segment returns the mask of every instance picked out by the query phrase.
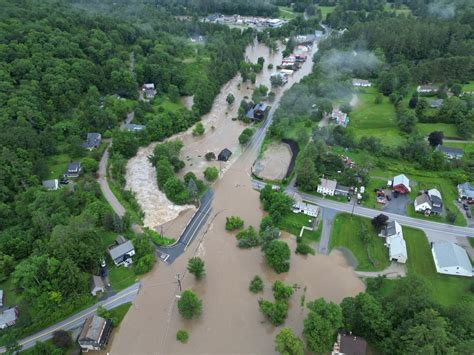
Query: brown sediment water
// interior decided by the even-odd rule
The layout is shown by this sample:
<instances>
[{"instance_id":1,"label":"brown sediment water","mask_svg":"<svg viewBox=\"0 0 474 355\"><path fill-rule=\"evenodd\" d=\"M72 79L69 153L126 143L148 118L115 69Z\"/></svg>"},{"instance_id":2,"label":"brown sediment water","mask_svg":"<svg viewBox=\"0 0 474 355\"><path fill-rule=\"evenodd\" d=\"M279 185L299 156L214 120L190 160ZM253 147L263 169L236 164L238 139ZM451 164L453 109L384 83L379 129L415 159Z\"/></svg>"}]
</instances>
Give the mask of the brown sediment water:
<instances>
[{"instance_id":1,"label":"brown sediment water","mask_svg":"<svg viewBox=\"0 0 474 355\"><path fill-rule=\"evenodd\" d=\"M237 215L243 218L248 225L258 226L263 215L260 205L258 192L252 190L249 175L251 163L256 156L256 151L246 151L214 186L215 195L212 212L207 225L186 252L171 265L160 264L149 274L142 279L143 284L135 303L124 319L111 347L110 354L232 354L274 354L274 339L279 329L268 323L259 311L258 298L272 299L271 284L277 279L299 286L290 301L290 310L285 324L301 335L304 319L308 311L300 305L302 294L308 302L320 297L339 303L345 296L353 296L364 290L364 285L347 263L342 253L336 251L328 255L302 256L294 254L296 241L284 233L282 239L286 241L292 250L290 272L279 275L267 267L259 247L245 251L236 247L235 233L225 231L226 216ZM197 319L185 320L179 315L176 304L179 292L175 278L178 273L183 276L183 289L193 289L203 301L203 314ZM187 259L197 254L205 260L207 274L202 281L196 282L193 276L186 272ZM256 275L260 275L266 284L263 294L255 295L248 291L249 281ZM176 341L176 332L180 329L186 329L190 335L187 345Z\"/></svg>"},{"instance_id":2,"label":"brown sediment water","mask_svg":"<svg viewBox=\"0 0 474 355\"><path fill-rule=\"evenodd\" d=\"M263 154L263 157L258 159L253 166L252 171L259 178L267 180L281 180L285 177L292 158L292 153L290 147L284 143L272 143L267 146Z\"/></svg>"}]
</instances>

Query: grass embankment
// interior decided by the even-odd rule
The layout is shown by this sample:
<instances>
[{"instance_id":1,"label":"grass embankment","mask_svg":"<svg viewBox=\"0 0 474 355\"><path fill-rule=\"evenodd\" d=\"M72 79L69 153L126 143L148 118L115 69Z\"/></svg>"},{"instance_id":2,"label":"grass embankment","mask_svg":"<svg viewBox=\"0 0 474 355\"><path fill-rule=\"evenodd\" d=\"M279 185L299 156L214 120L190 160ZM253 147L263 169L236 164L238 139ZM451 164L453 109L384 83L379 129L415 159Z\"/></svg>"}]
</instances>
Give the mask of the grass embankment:
<instances>
[{"instance_id":1,"label":"grass embankment","mask_svg":"<svg viewBox=\"0 0 474 355\"><path fill-rule=\"evenodd\" d=\"M279 11L278 16L278 17L282 19L291 20L297 17L297 14L293 12L293 11L290 7L282 6L278 6Z\"/></svg>"},{"instance_id":2,"label":"grass embankment","mask_svg":"<svg viewBox=\"0 0 474 355\"><path fill-rule=\"evenodd\" d=\"M328 14L333 12L335 10L335 6L319 6L319 9L321 9L322 19L325 20Z\"/></svg>"},{"instance_id":3,"label":"grass embankment","mask_svg":"<svg viewBox=\"0 0 474 355\"><path fill-rule=\"evenodd\" d=\"M130 286L135 283L138 279L132 268L128 267L129 268L123 267L111 267L109 270L109 278L113 291L117 292Z\"/></svg>"},{"instance_id":4,"label":"grass embankment","mask_svg":"<svg viewBox=\"0 0 474 355\"><path fill-rule=\"evenodd\" d=\"M330 250L338 247L350 250L357 260L358 264L356 270L361 271L379 271L387 268L390 264L387 248L384 245L384 240L378 236L373 228L369 219L343 213L337 215L334 220L332 228L330 244ZM368 236L366 244L361 237L363 235Z\"/></svg>"},{"instance_id":5,"label":"grass embankment","mask_svg":"<svg viewBox=\"0 0 474 355\"><path fill-rule=\"evenodd\" d=\"M474 302L474 294L470 291L470 287L473 281L469 278L465 277L445 275L437 273L435 267L429 243L424 232L420 230L406 227L403 227L404 237L407 244L408 255L407 266L409 274L415 274L422 277L426 280L431 291L431 295L434 300L443 305L449 305L454 304L466 299Z\"/></svg>"},{"instance_id":6,"label":"grass embankment","mask_svg":"<svg viewBox=\"0 0 474 355\"><path fill-rule=\"evenodd\" d=\"M350 122L349 127L353 129L357 138L364 136L372 136L381 139L384 145L392 146L396 146L402 143L404 139L399 130L396 123L396 117L395 108L388 98L384 96L381 104L375 104L375 100L379 93L375 88L359 89L358 96L359 102L349 115Z\"/></svg>"},{"instance_id":7,"label":"grass embankment","mask_svg":"<svg viewBox=\"0 0 474 355\"><path fill-rule=\"evenodd\" d=\"M124 318L130 308L132 304L133 303L129 302L124 304L123 304L111 310L110 313L114 320L114 324L117 325L121 323L121 322Z\"/></svg>"},{"instance_id":8,"label":"grass embankment","mask_svg":"<svg viewBox=\"0 0 474 355\"><path fill-rule=\"evenodd\" d=\"M469 83L463 85L462 90L464 92L473 92L474 90L474 81L470 81Z\"/></svg>"}]
</instances>

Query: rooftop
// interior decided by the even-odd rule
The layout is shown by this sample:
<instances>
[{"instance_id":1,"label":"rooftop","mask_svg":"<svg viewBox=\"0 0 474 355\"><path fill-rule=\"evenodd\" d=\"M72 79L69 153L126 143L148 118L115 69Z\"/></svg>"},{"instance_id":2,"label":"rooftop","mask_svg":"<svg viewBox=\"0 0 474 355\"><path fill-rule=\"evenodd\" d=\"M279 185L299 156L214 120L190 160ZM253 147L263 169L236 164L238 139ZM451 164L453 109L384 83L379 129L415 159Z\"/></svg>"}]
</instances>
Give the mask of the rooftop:
<instances>
[{"instance_id":1,"label":"rooftop","mask_svg":"<svg viewBox=\"0 0 474 355\"><path fill-rule=\"evenodd\" d=\"M447 147L442 145L438 145L436 149L438 151L440 151L446 154L453 155L458 155L462 156L464 154L464 150L460 148Z\"/></svg>"},{"instance_id":2,"label":"rooftop","mask_svg":"<svg viewBox=\"0 0 474 355\"><path fill-rule=\"evenodd\" d=\"M468 271L472 271L473 268L466 251L458 245L453 243L434 243L432 248L433 254L439 268L460 267Z\"/></svg>"},{"instance_id":3,"label":"rooftop","mask_svg":"<svg viewBox=\"0 0 474 355\"><path fill-rule=\"evenodd\" d=\"M8 325L15 322L17 318L17 314L16 307L14 307L1 311L0 312L0 326L4 325Z\"/></svg>"},{"instance_id":4,"label":"rooftop","mask_svg":"<svg viewBox=\"0 0 474 355\"><path fill-rule=\"evenodd\" d=\"M109 253L112 259L114 260L126 254L132 250L134 250L134 247L131 241L127 239L127 241L111 247L109 249Z\"/></svg>"},{"instance_id":5,"label":"rooftop","mask_svg":"<svg viewBox=\"0 0 474 355\"><path fill-rule=\"evenodd\" d=\"M100 342L101 337L104 330L107 324L107 320L103 318L96 315L87 318L84 323L82 330L79 336L79 341L84 340L91 340L95 341Z\"/></svg>"},{"instance_id":6,"label":"rooftop","mask_svg":"<svg viewBox=\"0 0 474 355\"><path fill-rule=\"evenodd\" d=\"M431 201L428 195L429 194L423 193L422 194L416 197L415 201L415 205L417 206L421 205L425 203L428 203L431 207Z\"/></svg>"},{"instance_id":7,"label":"rooftop","mask_svg":"<svg viewBox=\"0 0 474 355\"><path fill-rule=\"evenodd\" d=\"M320 186L327 189L334 190L335 190L337 185L337 181L336 180L332 180L321 178L320 181Z\"/></svg>"},{"instance_id":8,"label":"rooftop","mask_svg":"<svg viewBox=\"0 0 474 355\"><path fill-rule=\"evenodd\" d=\"M410 188L410 182L406 175L402 174L395 176L393 180L393 185L394 187L401 184L407 187L408 188Z\"/></svg>"}]
</instances>

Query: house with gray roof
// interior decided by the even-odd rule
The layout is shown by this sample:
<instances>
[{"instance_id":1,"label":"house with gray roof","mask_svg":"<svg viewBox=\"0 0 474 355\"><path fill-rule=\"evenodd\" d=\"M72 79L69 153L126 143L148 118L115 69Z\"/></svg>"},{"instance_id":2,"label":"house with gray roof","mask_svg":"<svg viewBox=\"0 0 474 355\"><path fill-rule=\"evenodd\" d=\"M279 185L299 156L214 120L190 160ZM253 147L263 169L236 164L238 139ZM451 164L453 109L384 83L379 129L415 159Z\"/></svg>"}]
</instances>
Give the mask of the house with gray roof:
<instances>
[{"instance_id":1,"label":"house with gray roof","mask_svg":"<svg viewBox=\"0 0 474 355\"><path fill-rule=\"evenodd\" d=\"M100 146L102 137L100 133L96 133L95 132L91 133L87 133L86 141L83 143L83 147L86 149L90 150L90 151Z\"/></svg>"},{"instance_id":2,"label":"house with gray roof","mask_svg":"<svg viewBox=\"0 0 474 355\"><path fill-rule=\"evenodd\" d=\"M320 184L318 184L317 188L317 192L322 194L325 195L334 196L334 195L336 191L337 181L335 180L331 180L323 178L320 179Z\"/></svg>"},{"instance_id":3,"label":"house with gray roof","mask_svg":"<svg viewBox=\"0 0 474 355\"><path fill-rule=\"evenodd\" d=\"M118 236L114 244L108 248L109 254L115 265L118 266L124 265L126 267L130 266L133 262L132 258L135 254L134 246L130 240L128 240L122 236Z\"/></svg>"},{"instance_id":4,"label":"house with gray roof","mask_svg":"<svg viewBox=\"0 0 474 355\"><path fill-rule=\"evenodd\" d=\"M111 319L105 319L96 315L94 315L87 318L86 319L80 334L78 338L78 342L82 350L86 352L90 350L99 350L103 349L106 345L108 341L112 328L112 323Z\"/></svg>"},{"instance_id":5,"label":"house with gray roof","mask_svg":"<svg viewBox=\"0 0 474 355\"><path fill-rule=\"evenodd\" d=\"M154 98L157 92L155 88L155 87L154 83L145 83L142 88L142 90L144 94L147 99L151 99Z\"/></svg>"},{"instance_id":6,"label":"house with gray roof","mask_svg":"<svg viewBox=\"0 0 474 355\"><path fill-rule=\"evenodd\" d=\"M44 188L51 191L56 190L59 188L59 180L57 179L54 179L50 180L44 180L42 183L43 188Z\"/></svg>"},{"instance_id":7,"label":"house with gray roof","mask_svg":"<svg viewBox=\"0 0 474 355\"><path fill-rule=\"evenodd\" d=\"M356 87L370 87L371 85L371 83L367 80L362 79L358 79L354 78L356 79L352 79L352 85Z\"/></svg>"},{"instance_id":8,"label":"house with gray roof","mask_svg":"<svg viewBox=\"0 0 474 355\"><path fill-rule=\"evenodd\" d=\"M8 309L0 310L0 329L5 329L8 327L15 325L16 322L18 318L18 309L17 307L13 307Z\"/></svg>"},{"instance_id":9,"label":"house with gray roof","mask_svg":"<svg viewBox=\"0 0 474 355\"><path fill-rule=\"evenodd\" d=\"M432 243L432 254L436 269L438 273L451 275L473 277L473 268L469 258L465 249L454 243L444 242L442 243Z\"/></svg>"},{"instance_id":10,"label":"house with gray roof","mask_svg":"<svg viewBox=\"0 0 474 355\"><path fill-rule=\"evenodd\" d=\"M385 244L389 250L389 258L391 261L395 261L399 263L406 263L408 256L407 252L406 243L403 236L403 231L401 225L397 221L391 220L386 225L379 235L380 236L385 238Z\"/></svg>"},{"instance_id":11,"label":"house with gray roof","mask_svg":"<svg viewBox=\"0 0 474 355\"><path fill-rule=\"evenodd\" d=\"M91 286L91 294L94 296L98 295L96 294L99 293L103 293L105 290L105 285L101 277L96 275L91 275L90 288Z\"/></svg>"},{"instance_id":12,"label":"house with gray roof","mask_svg":"<svg viewBox=\"0 0 474 355\"><path fill-rule=\"evenodd\" d=\"M3 290L0 289L0 307L3 307Z\"/></svg>"},{"instance_id":13,"label":"house with gray roof","mask_svg":"<svg viewBox=\"0 0 474 355\"><path fill-rule=\"evenodd\" d=\"M425 94L429 94L436 93L438 89L438 88L432 85L419 85L421 86L417 86L417 92L420 93Z\"/></svg>"},{"instance_id":14,"label":"house with gray roof","mask_svg":"<svg viewBox=\"0 0 474 355\"><path fill-rule=\"evenodd\" d=\"M470 202L474 203L474 186L472 185L468 182L465 183L457 185L458 192L459 198L464 199L465 199L469 202Z\"/></svg>"},{"instance_id":15,"label":"house with gray roof","mask_svg":"<svg viewBox=\"0 0 474 355\"><path fill-rule=\"evenodd\" d=\"M450 160L456 159L460 159L462 158L464 154L464 150L460 148L447 147L442 145L438 145L435 149L435 151L439 151L443 153Z\"/></svg>"},{"instance_id":16,"label":"house with gray roof","mask_svg":"<svg viewBox=\"0 0 474 355\"><path fill-rule=\"evenodd\" d=\"M430 106L431 108L435 108L437 109L441 107L443 105L444 101L443 99L435 99L430 102Z\"/></svg>"},{"instance_id":17,"label":"house with gray roof","mask_svg":"<svg viewBox=\"0 0 474 355\"><path fill-rule=\"evenodd\" d=\"M64 174L64 177L70 178L74 178L79 177L82 169L81 167L81 163L79 162L72 162L68 164L66 171Z\"/></svg>"},{"instance_id":18,"label":"house with gray roof","mask_svg":"<svg viewBox=\"0 0 474 355\"><path fill-rule=\"evenodd\" d=\"M130 124L124 124L123 129L124 129L131 132L136 132L144 130L147 127L144 125L128 123Z\"/></svg>"}]
</instances>

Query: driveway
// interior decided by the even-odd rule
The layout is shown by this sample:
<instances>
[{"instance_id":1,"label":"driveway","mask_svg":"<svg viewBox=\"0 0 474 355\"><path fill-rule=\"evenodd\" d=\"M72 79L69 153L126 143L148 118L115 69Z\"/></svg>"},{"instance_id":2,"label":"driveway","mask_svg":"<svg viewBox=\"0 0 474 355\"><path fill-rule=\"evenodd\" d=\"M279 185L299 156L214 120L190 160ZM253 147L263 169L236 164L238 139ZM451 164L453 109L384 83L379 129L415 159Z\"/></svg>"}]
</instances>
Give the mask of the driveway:
<instances>
[{"instance_id":1,"label":"driveway","mask_svg":"<svg viewBox=\"0 0 474 355\"><path fill-rule=\"evenodd\" d=\"M332 226L333 220L338 211L327 208L321 208L322 219L320 223L324 223L323 224L319 246L319 253L327 255L329 254L329 244Z\"/></svg>"},{"instance_id":2,"label":"driveway","mask_svg":"<svg viewBox=\"0 0 474 355\"><path fill-rule=\"evenodd\" d=\"M396 198L395 198L392 193L391 200L386 205L386 206L382 208L382 211L390 213L397 214L405 216L407 215L407 205L412 202L408 196L409 195L400 195Z\"/></svg>"}]
</instances>

